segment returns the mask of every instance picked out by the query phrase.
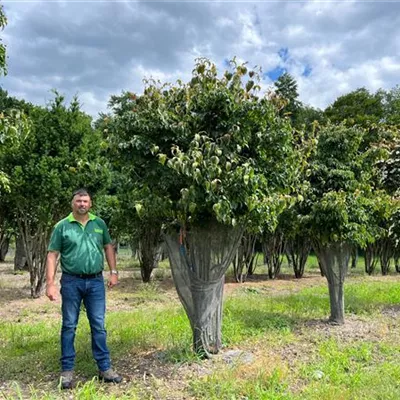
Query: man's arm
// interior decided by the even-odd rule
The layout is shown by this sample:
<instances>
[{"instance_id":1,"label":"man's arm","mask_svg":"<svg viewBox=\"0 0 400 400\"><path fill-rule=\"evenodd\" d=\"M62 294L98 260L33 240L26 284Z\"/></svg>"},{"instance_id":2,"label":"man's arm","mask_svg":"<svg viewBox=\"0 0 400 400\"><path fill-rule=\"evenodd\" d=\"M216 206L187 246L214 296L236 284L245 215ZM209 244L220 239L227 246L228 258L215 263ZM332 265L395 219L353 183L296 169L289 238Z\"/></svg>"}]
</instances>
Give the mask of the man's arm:
<instances>
[{"instance_id":1,"label":"man's arm","mask_svg":"<svg viewBox=\"0 0 400 400\"><path fill-rule=\"evenodd\" d=\"M108 281L108 287L111 287L110 288L114 286L118 283L118 274L116 268L116 260L115 251L113 246L112 243L108 243L108 244L104 246L105 253L110 272L110 275Z\"/></svg>"},{"instance_id":2,"label":"man's arm","mask_svg":"<svg viewBox=\"0 0 400 400\"><path fill-rule=\"evenodd\" d=\"M49 251L47 255L46 266L46 296L52 301L57 300L58 294L58 290L55 284L55 280L57 261L58 256L59 252L55 251Z\"/></svg>"}]
</instances>

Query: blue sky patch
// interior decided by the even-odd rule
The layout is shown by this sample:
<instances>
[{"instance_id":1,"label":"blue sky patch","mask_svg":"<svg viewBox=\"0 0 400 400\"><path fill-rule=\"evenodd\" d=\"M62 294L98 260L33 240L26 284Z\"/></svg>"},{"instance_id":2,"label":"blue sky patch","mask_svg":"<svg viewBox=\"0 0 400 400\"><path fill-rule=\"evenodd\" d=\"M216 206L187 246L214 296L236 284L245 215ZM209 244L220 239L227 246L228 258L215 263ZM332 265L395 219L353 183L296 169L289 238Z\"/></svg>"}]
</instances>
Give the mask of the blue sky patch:
<instances>
[{"instance_id":1,"label":"blue sky patch","mask_svg":"<svg viewBox=\"0 0 400 400\"><path fill-rule=\"evenodd\" d=\"M268 77L270 80L274 81L276 80L282 75L286 72L286 69L279 66L276 66L275 68L263 74L264 77Z\"/></svg>"},{"instance_id":2,"label":"blue sky patch","mask_svg":"<svg viewBox=\"0 0 400 400\"><path fill-rule=\"evenodd\" d=\"M312 67L308 64L307 64L304 69L303 73L301 74L306 77L307 77L311 74L312 70Z\"/></svg>"}]
</instances>

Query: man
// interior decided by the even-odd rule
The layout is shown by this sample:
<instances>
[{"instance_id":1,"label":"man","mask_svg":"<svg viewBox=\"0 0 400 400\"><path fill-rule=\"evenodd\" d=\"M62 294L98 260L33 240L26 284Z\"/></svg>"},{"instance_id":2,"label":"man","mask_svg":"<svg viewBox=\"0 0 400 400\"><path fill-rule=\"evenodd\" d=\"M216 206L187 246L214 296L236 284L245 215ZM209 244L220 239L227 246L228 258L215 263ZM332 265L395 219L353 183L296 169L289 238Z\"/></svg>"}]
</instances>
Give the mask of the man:
<instances>
[{"instance_id":1,"label":"man","mask_svg":"<svg viewBox=\"0 0 400 400\"><path fill-rule=\"evenodd\" d=\"M75 359L74 339L82 300L85 307L91 330L92 352L99 370L99 379L107 382L120 383L122 378L111 369L109 352L106 342L106 332L104 324L105 314L105 291L103 275L104 261L104 248L110 272L108 280L108 287L112 289L118 282L115 254L107 227L103 220L89 212L92 205L91 198L87 190L79 189L72 194L72 213L55 225L48 248L47 263L47 282L46 295L52 302L57 299L58 292L55 281L57 259L59 254L62 273L61 281L62 317L61 342L61 388L66 389L72 388L74 376L73 374Z\"/></svg>"}]
</instances>

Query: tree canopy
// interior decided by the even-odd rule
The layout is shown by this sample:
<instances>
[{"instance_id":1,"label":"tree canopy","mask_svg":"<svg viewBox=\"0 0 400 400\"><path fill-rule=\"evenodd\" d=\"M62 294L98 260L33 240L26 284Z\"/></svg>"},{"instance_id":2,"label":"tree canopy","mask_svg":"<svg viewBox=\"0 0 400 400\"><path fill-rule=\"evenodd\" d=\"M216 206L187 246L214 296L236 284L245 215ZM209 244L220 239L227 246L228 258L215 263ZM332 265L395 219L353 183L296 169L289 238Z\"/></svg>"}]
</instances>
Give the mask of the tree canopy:
<instances>
[{"instance_id":1,"label":"tree canopy","mask_svg":"<svg viewBox=\"0 0 400 400\"><path fill-rule=\"evenodd\" d=\"M383 101L384 95L383 91L379 91L372 95L366 88L360 88L337 98L332 105L326 108L325 115L334 123L340 123L345 121L348 126L356 125L365 126L372 123L377 123L381 121L384 116L384 110Z\"/></svg>"},{"instance_id":2,"label":"tree canopy","mask_svg":"<svg viewBox=\"0 0 400 400\"><path fill-rule=\"evenodd\" d=\"M259 97L258 76L255 71L248 71L245 65L232 64L232 69L219 78L215 65L201 58L196 64L191 81L187 84L165 85L149 82L143 94L139 96L128 94L112 100L115 116L111 129L121 157L125 164L125 170L135 183L136 191L143 191L135 209L144 214L160 210L166 218L174 218L185 223L212 217L223 223L230 224L247 221L273 221L284 202L283 196L291 192L296 176L296 157L292 147L292 134L289 122L279 117L272 103L265 97ZM150 209L147 205L150 199L154 205Z\"/></svg>"}]
</instances>

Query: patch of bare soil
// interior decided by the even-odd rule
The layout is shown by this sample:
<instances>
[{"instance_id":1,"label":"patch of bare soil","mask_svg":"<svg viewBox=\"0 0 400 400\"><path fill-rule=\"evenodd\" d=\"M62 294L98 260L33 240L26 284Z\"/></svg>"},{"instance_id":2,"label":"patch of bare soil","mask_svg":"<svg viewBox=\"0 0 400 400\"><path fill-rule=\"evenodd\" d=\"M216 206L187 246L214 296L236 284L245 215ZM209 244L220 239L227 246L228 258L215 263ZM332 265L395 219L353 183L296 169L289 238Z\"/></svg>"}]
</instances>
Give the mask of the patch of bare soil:
<instances>
[{"instance_id":1,"label":"patch of bare soil","mask_svg":"<svg viewBox=\"0 0 400 400\"><path fill-rule=\"evenodd\" d=\"M139 354L134 354L128 355L123 359L118 359L118 368L127 382L140 382L141 386L146 391L150 393L157 399L175 400L190 399L194 398L187 394L190 380L210 375L228 365L250 365L256 361L256 356L248 351L227 349L222 351L211 359L204 360L188 363L174 363L166 359L166 354L161 351L156 351Z\"/></svg>"},{"instance_id":2,"label":"patch of bare soil","mask_svg":"<svg viewBox=\"0 0 400 400\"><path fill-rule=\"evenodd\" d=\"M291 275L282 274L273 280L269 279L267 274L260 274L248 277L246 281L240 284L232 281L232 279L228 279L224 287L225 293L229 294L238 290L254 289L259 290L266 291L272 295L283 295L300 291L305 288L315 287L325 283L326 279L319 274L305 274L300 280Z\"/></svg>"},{"instance_id":3,"label":"patch of bare soil","mask_svg":"<svg viewBox=\"0 0 400 400\"><path fill-rule=\"evenodd\" d=\"M0 320L4 321L15 322L26 321L30 318L37 319L39 314L42 319L51 318L60 318L61 303L60 298L51 303L44 294L40 298L32 299L30 295L29 273L26 271L15 273L11 262L4 262L0 264ZM132 278L133 272L129 270L124 270L120 272L120 283L115 287L107 291L107 310L110 311L122 310L127 311L134 309L139 305L150 301L153 303L169 301L179 302L172 279L166 279L162 281L155 281L150 284L144 284L140 280ZM56 279L56 285L60 281L61 275L58 271ZM138 297L137 293L142 293Z\"/></svg>"}]
</instances>

